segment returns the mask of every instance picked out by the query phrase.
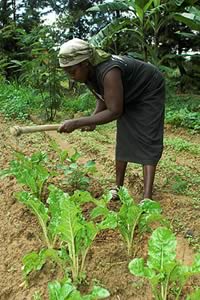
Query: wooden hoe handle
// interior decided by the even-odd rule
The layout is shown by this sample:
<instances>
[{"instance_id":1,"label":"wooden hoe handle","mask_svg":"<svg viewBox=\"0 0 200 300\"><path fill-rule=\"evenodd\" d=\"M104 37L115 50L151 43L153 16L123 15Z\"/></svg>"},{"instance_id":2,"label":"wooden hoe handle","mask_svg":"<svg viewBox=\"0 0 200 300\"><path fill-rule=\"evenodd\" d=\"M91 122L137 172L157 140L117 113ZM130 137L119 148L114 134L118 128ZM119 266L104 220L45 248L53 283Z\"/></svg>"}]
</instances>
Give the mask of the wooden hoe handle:
<instances>
[{"instance_id":1,"label":"wooden hoe handle","mask_svg":"<svg viewBox=\"0 0 200 300\"><path fill-rule=\"evenodd\" d=\"M24 133L29 133L45 131L51 131L58 130L58 128L62 125L60 124L55 124L51 125L42 125L32 126L28 126L24 127L16 126L10 128L10 133L14 136L19 136Z\"/></svg>"}]
</instances>

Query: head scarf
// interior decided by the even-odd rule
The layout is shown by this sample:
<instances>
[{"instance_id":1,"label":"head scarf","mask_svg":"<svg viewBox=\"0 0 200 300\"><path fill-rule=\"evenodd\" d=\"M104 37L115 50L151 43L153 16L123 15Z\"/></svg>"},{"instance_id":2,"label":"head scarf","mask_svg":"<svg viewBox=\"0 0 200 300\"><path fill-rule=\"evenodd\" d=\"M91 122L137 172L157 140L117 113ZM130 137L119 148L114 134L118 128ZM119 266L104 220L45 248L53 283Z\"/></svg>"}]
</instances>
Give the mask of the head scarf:
<instances>
[{"instance_id":1,"label":"head scarf","mask_svg":"<svg viewBox=\"0 0 200 300\"><path fill-rule=\"evenodd\" d=\"M58 55L60 67L66 67L75 65L83 61L88 60L91 64L95 66L99 64L104 61L108 60L111 56L111 54L109 54L100 49L98 49L91 45L87 42L83 40L76 38L64 43L60 48L59 55Z\"/></svg>"}]
</instances>

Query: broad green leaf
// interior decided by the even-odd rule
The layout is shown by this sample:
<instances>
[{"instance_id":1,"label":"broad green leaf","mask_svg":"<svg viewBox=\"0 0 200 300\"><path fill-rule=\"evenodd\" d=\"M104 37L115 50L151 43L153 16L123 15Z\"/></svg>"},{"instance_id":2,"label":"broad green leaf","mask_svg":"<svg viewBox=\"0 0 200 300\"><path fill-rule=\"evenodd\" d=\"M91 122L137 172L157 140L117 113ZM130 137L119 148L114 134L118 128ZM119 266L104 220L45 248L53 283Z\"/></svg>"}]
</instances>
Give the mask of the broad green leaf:
<instances>
[{"instance_id":1,"label":"broad green leaf","mask_svg":"<svg viewBox=\"0 0 200 300\"><path fill-rule=\"evenodd\" d=\"M154 0L153 3L154 1L154 5L155 7L160 6L161 2L161 0Z\"/></svg>"},{"instance_id":2,"label":"broad green leaf","mask_svg":"<svg viewBox=\"0 0 200 300\"><path fill-rule=\"evenodd\" d=\"M153 1L154 0L135 0L136 11L141 13L138 13L143 15L148 9L151 5Z\"/></svg>"},{"instance_id":3,"label":"broad green leaf","mask_svg":"<svg viewBox=\"0 0 200 300\"><path fill-rule=\"evenodd\" d=\"M109 212L103 221L98 224L98 228L101 230L110 229L115 229L117 227L118 223L117 221L118 219L117 213L113 212Z\"/></svg>"},{"instance_id":4,"label":"broad green leaf","mask_svg":"<svg viewBox=\"0 0 200 300\"><path fill-rule=\"evenodd\" d=\"M79 158L80 158L81 154L79 152L75 151L76 152L67 159L69 162L76 163Z\"/></svg>"},{"instance_id":5,"label":"broad green leaf","mask_svg":"<svg viewBox=\"0 0 200 300\"><path fill-rule=\"evenodd\" d=\"M77 231L76 240L76 252L77 254L84 251L90 247L96 236L99 230L97 229L96 225L92 222L90 222L82 221L82 226L78 232Z\"/></svg>"},{"instance_id":6,"label":"broad green leaf","mask_svg":"<svg viewBox=\"0 0 200 300\"><path fill-rule=\"evenodd\" d=\"M101 30L89 40L90 44L91 44L96 47L100 47L102 48L106 47L109 42L113 41L113 37L119 32L121 33L123 29L125 29L127 24L129 24L130 25L132 21L129 20L131 19L126 18L122 17L124 18L118 18L114 20L111 22Z\"/></svg>"},{"instance_id":7,"label":"broad green leaf","mask_svg":"<svg viewBox=\"0 0 200 300\"><path fill-rule=\"evenodd\" d=\"M103 12L120 11L125 11L132 10L131 6L127 5L125 1L115 0L114 2L110 2L92 6L91 8L87 9L87 12Z\"/></svg>"},{"instance_id":8,"label":"broad green leaf","mask_svg":"<svg viewBox=\"0 0 200 300\"><path fill-rule=\"evenodd\" d=\"M200 289L195 290L192 294L191 294L187 296L186 300L199 300L200 298Z\"/></svg>"},{"instance_id":9,"label":"broad green leaf","mask_svg":"<svg viewBox=\"0 0 200 300\"><path fill-rule=\"evenodd\" d=\"M78 232L82 227L82 226L79 221L79 217L80 211L76 206L75 203L69 200L66 201L66 199L62 198L60 202L61 213L60 216L59 223L57 229L57 233L62 236L61 237L62 239L71 245L75 244L74 243L75 238Z\"/></svg>"},{"instance_id":10,"label":"broad green leaf","mask_svg":"<svg viewBox=\"0 0 200 300\"><path fill-rule=\"evenodd\" d=\"M51 283L49 283L48 286L50 300L63 300L70 299L70 294L72 294L75 289L75 288L70 282L66 282L62 285L57 281Z\"/></svg>"},{"instance_id":11,"label":"broad green leaf","mask_svg":"<svg viewBox=\"0 0 200 300\"><path fill-rule=\"evenodd\" d=\"M151 269L144 266L144 259L142 258L134 258L129 264L129 266L128 266L131 273L136 276L145 277L150 279L154 277L155 276L155 272Z\"/></svg>"},{"instance_id":12,"label":"broad green leaf","mask_svg":"<svg viewBox=\"0 0 200 300\"><path fill-rule=\"evenodd\" d=\"M185 0L175 0L175 2L177 6L181 6Z\"/></svg>"},{"instance_id":13,"label":"broad green leaf","mask_svg":"<svg viewBox=\"0 0 200 300\"><path fill-rule=\"evenodd\" d=\"M157 202L149 199L145 199L141 202L143 203L140 203L140 206L145 213L161 213L162 211L160 204Z\"/></svg>"},{"instance_id":14,"label":"broad green leaf","mask_svg":"<svg viewBox=\"0 0 200 300\"><path fill-rule=\"evenodd\" d=\"M91 194L90 193L86 191L82 191L76 190L72 196L71 196L70 200L79 205L82 204L90 202L93 202L93 198Z\"/></svg>"},{"instance_id":15,"label":"broad green leaf","mask_svg":"<svg viewBox=\"0 0 200 300\"><path fill-rule=\"evenodd\" d=\"M24 256L22 260L23 264L23 273L24 273L26 277L30 272L35 271L41 270L41 269L46 262L49 259L61 265L63 264L63 262L60 257L59 255L59 251L54 249L43 249L38 253L34 251Z\"/></svg>"},{"instance_id":16,"label":"broad green leaf","mask_svg":"<svg viewBox=\"0 0 200 300\"><path fill-rule=\"evenodd\" d=\"M158 227L153 233L149 241L148 246L148 259L147 264L149 268L156 270L159 272L163 272L168 270L169 268L173 268L174 262L176 258L176 239L174 235L171 231L170 229L163 227Z\"/></svg>"},{"instance_id":17,"label":"broad green leaf","mask_svg":"<svg viewBox=\"0 0 200 300\"><path fill-rule=\"evenodd\" d=\"M122 186L119 190L118 194L120 199L122 203L126 204L126 206L129 206L130 205L131 207L134 202L133 198L130 195L127 189L123 187Z\"/></svg>"},{"instance_id":18,"label":"broad green leaf","mask_svg":"<svg viewBox=\"0 0 200 300\"><path fill-rule=\"evenodd\" d=\"M25 276L29 275L32 271L41 270L46 261L44 257L38 253L34 251L24 256L22 260L23 264L23 272Z\"/></svg>"},{"instance_id":19,"label":"broad green leaf","mask_svg":"<svg viewBox=\"0 0 200 300\"><path fill-rule=\"evenodd\" d=\"M46 206L40 200L29 193L25 191L20 192L16 193L16 197L20 202L24 204L29 208L30 208L33 213L35 214L39 221L43 221L41 222L46 225L49 218L48 214L48 210Z\"/></svg>"},{"instance_id":20,"label":"broad green leaf","mask_svg":"<svg viewBox=\"0 0 200 300\"><path fill-rule=\"evenodd\" d=\"M110 294L108 290L104 288L98 286L94 286L91 294L91 298L94 299L104 299L110 296Z\"/></svg>"},{"instance_id":21,"label":"broad green leaf","mask_svg":"<svg viewBox=\"0 0 200 300\"><path fill-rule=\"evenodd\" d=\"M61 207L60 203L62 198L62 201L68 200L69 196L69 195L65 193L61 190L55 186L51 185L50 185L48 189L50 190L50 192L47 202L49 205L50 221L48 227L49 232L53 238L58 232L58 228L59 222L61 215Z\"/></svg>"},{"instance_id":22,"label":"broad green leaf","mask_svg":"<svg viewBox=\"0 0 200 300\"><path fill-rule=\"evenodd\" d=\"M191 29L195 30L200 31L200 10L195 7L189 7L187 11L188 12L180 13L176 13L174 14L174 18L179 21L182 22L188 26L192 28Z\"/></svg>"},{"instance_id":23,"label":"broad green leaf","mask_svg":"<svg viewBox=\"0 0 200 300\"><path fill-rule=\"evenodd\" d=\"M100 216L105 217L109 214L109 210L105 207L97 206L99 207L95 207L90 214L91 218L93 218L93 219L98 217Z\"/></svg>"}]
</instances>

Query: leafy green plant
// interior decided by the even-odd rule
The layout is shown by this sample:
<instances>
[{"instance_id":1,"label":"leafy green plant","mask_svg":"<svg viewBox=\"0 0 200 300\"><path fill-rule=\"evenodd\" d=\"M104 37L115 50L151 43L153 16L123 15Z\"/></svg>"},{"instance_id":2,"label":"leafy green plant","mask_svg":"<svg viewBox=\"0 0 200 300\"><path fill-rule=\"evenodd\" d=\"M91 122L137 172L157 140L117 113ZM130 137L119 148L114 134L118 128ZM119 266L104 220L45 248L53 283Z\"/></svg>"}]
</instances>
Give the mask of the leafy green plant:
<instances>
[{"instance_id":1,"label":"leafy green plant","mask_svg":"<svg viewBox=\"0 0 200 300\"><path fill-rule=\"evenodd\" d=\"M154 296L156 300L166 300L169 294L170 289L174 286L176 287L176 296L175 300L180 299L180 295L183 287L189 278L194 275L200 273L200 254L197 254L194 261L192 266L187 266L183 265L178 261L176 259L176 239L174 235L171 230L165 227L158 227L153 233L149 241L148 246L148 257L146 265L143 258L136 258L132 260L129 264L129 269L132 274L136 276L140 276L148 279L151 285Z\"/></svg>"},{"instance_id":2,"label":"leafy green plant","mask_svg":"<svg viewBox=\"0 0 200 300\"><path fill-rule=\"evenodd\" d=\"M95 109L95 98L91 93L90 91L86 91L79 95L80 96L74 95L70 95L70 97L66 99L68 100L64 102L63 103L63 109L67 110L67 112L77 113L78 112L84 112L86 115Z\"/></svg>"},{"instance_id":3,"label":"leafy green plant","mask_svg":"<svg viewBox=\"0 0 200 300\"><path fill-rule=\"evenodd\" d=\"M63 150L54 142L52 142L51 145L58 155L59 161L60 163L56 165L58 169L61 169L64 173L66 179L64 181L68 186L74 190L81 189L85 189L89 186L90 180L90 174L95 174L96 170L95 162L92 160L87 161L86 163L82 163L78 162L79 158L82 157L80 153L76 151L70 156L67 150Z\"/></svg>"},{"instance_id":4,"label":"leafy green plant","mask_svg":"<svg viewBox=\"0 0 200 300\"><path fill-rule=\"evenodd\" d=\"M105 218L104 222L112 224L113 228L117 227L121 234L124 240L127 247L128 255L132 255L134 238L136 227L138 227L140 233L150 229L150 224L157 221L166 224L166 220L162 217L160 205L156 202L149 199L144 199L141 204L136 204L133 199L129 194L126 188L122 187L118 193L120 200L122 204L119 211L117 212L110 211L107 207L107 205L111 198L111 196L105 197L100 201L96 202L97 207L93 210L91 216L96 217L101 215Z\"/></svg>"},{"instance_id":5,"label":"leafy green plant","mask_svg":"<svg viewBox=\"0 0 200 300\"><path fill-rule=\"evenodd\" d=\"M83 278L85 270L85 262L87 254L96 236L101 230L109 228L110 224L96 224L92 221L86 221L82 213L80 204L87 202L92 201L92 196L87 192L76 191L73 195L70 196L51 184L49 188L50 192L47 201L48 207L39 200L27 192L21 192L17 194L17 199L31 209L31 210L36 216L42 229L47 248L42 249L38 252L32 252L24 256L23 260L24 268L23 267L25 278L31 271L36 271L41 269L47 260L53 261L61 267L63 272L68 271L72 276L73 282L81 281Z\"/></svg>"},{"instance_id":6,"label":"leafy green plant","mask_svg":"<svg viewBox=\"0 0 200 300\"><path fill-rule=\"evenodd\" d=\"M42 229L43 234L46 245L49 249L53 248L53 243L54 245L53 239L52 241L51 236L48 231L48 224L49 220L48 209L43 202L31 194L25 191L21 191L16 194L16 199L17 197L18 201L26 205L34 214L37 218L40 225Z\"/></svg>"},{"instance_id":7,"label":"leafy green plant","mask_svg":"<svg viewBox=\"0 0 200 300\"><path fill-rule=\"evenodd\" d=\"M22 184L28 187L33 195L38 198L41 198L42 191L45 183L50 176L50 174L48 170L43 166L44 162L47 158L45 153L43 152L37 152L35 153L30 157L25 156L24 154L19 152L15 152L15 154L16 160L12 160L10 163L10 168L4 170L0 172L0 176L5 177L3 176L8 176L12 175L15 176L17 181Z\"/></svg>"},{"instance_id":8,"label":"leafy green plant","mask_svg":"<svg viewBox=\"0 0 200 300\"><path fill-rule=\"evenodd\" d=\"M188 182L182 179L180 176L176 175L172 177L172 181L173 181L172 185L172 189L174 193L177 193L184 194L185 190L187 190L188 186Z\"/></svg>"},{"instance_id":9,"label":"leafy green plant","mask_svg":"<svg viewBox=\"0 0 200 300\"><path fill-rule=\"evenodd\" d=\"M12 68L16 68L21 73L19 77L20 82L27 85L37 91L41 99L40 104L40 108L45 112L45 116L47 120L54 120L56 113L60 106L63 94L63 89L60 83L62 76L61 72L58 67L58 63L57 54L55 48L55 42L53 38L57 32L51 27L44 26L40 27L38 26L29 34L24 34L21 42L21 46L26 52L28 47L30 50L25 60L12 60L10 63Z\"/></svg>"},{"instance_id":10,"label":"leafy green plant","mask_svg":"<svg viewBox=\"0 0 200 300\"><path fill-rule=\"evenodd\" d=\"M35 105L36 100L34 96L34 90L29 88L20 86L19 84L13 83L9 83L9 84L5 82L6 83L0 84L0 110L6 118L11 119L16 119L23 120L27 119L29 115L31 110Z\"/></svg>"},{"instance_id":11,"label":"leafy green plant","mask_svg":"<svg viewBox=\"0 0 200 300\"><path fill-rule=\"evenodd\" d=\"M200 298L200 289L198 289L191 294L187 296L186 300L199 300Z\"/></svg>"},{"instance_id":12,"label":"leafy green plant","mask_svg":"<svg viewBox=\"0 0 200 300\"><path fill-rule=\"evenodd\" d=\"M143 232L150 229L149 225L155 221L164 222L164 219L161 214L161 208L158 202L153 201L149 199L144 199L142 203L138 205L134 202L132 198L128 193L126 189L123 188L118 192L122 205L118 213L118 228L121 234L127 245L127 250L129 255L131 255L133 245L133 241L136 227L137 225L140 232Z\"/></svg>"},{"instance_id":13,"label":"leafy green plant","mask_svg":"<svg viewBox=\"0 0 200 300\"><path fill-rule=\"evenodd\" d=\"M200 149L199 145L193 143L181 138L177 137L173 138L166 138L165 141L165 145L169 147L172 147L175 151L179 152L183 151L190 152L188 153L199 155L200 153Z\"/></svg>"},{"instance_id":14,"label":"leafy green plant","mask_svg":"<svg viewBox=\"0 0 200 300\"><path fill-rule=\"evenodd\" d=\"M109 291L106 289L98 286L94 286L92 290L89 294L85 295L82 295L71 282L69 279L66 280L66 279L61 282L56 281L48 284L49 296L49 300L95 300L108 298L110 295Z\"/></svg>"},{"instance_id":15,"label":"leafy green plant","mask_svg":"<svg viewBox=\"0 0 200 300\"><path fill-rule=\"evenodd\" d=\"M85 267L85 259L87 255L88 251L92 244L96 236L99 231L96 225L91 221L86 221L82 215L80 207L73 201L76 195L71 198L63 193L63 197L59 199L60 215L58 219L53 222L54 227L56 233L60 238L62 242L66 245L67 250L67 254L66 258L70 267L70 270L72 274L73 281L81 280L81 278L83 275Z\"/></svg>"}]
</instances>

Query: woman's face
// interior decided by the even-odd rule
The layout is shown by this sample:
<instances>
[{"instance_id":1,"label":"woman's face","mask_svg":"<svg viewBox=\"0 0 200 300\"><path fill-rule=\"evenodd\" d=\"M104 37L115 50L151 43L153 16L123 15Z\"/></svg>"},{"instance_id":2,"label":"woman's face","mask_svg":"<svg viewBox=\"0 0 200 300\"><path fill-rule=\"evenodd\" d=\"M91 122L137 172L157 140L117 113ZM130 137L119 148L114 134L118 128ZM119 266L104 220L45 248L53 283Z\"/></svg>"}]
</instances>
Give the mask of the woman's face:
<instances>
[{"instance_id":1,"label":"woman's face","mask_svg":"<svg viewBox=\"0 0 200 300\"><path fill-rule=\"evenodd\" d=\"M88 77L89 69L88 64L89 63L84 61L84 62L79 63L79 64L63 68L66 73L69 74L69 75L73 80L78 81L84 83L87 81Z\"/></svg>"}]
</instances>

